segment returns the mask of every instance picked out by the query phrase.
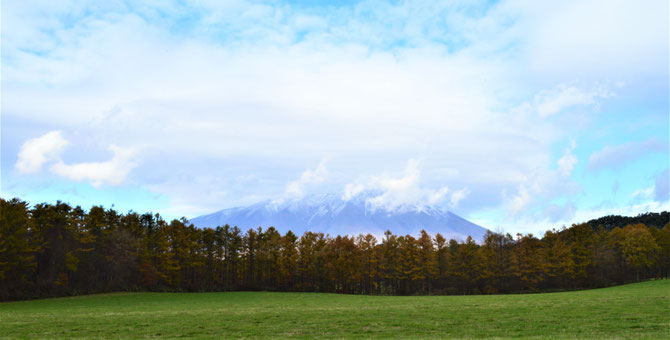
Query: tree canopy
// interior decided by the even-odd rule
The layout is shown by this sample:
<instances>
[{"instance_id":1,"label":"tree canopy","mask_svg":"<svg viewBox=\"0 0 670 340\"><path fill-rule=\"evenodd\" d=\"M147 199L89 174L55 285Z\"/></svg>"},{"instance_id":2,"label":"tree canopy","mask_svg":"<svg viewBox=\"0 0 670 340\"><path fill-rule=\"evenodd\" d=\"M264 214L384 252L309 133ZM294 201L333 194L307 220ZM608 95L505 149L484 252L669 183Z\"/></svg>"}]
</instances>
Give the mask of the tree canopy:
<instances>
[{"instance_id":1,"label":"tree canopy","mask_svg":"<svg viewBox=\"0 0 670 340\"><path fill-rule=\"evenodd\" d=\"M658 277L668 277L670 273L670 223L666 220L663 227L641 223L594 229L590 222L547 232L540 238L532 235L488 233L480 245L469 237L465 240L448 240L439 234L432 236L423 231L418 235L397 235L387 232L383 235L326 235L316 232L307 232L300 236L289 231L282 235L274 227L243 230L230 225L201 229L187 223L186 219L167 221L157 214L129 212L125 214L98 206L92 207L88 212L65 203L29 205L17 198L9 200L0 199L0 300L21 299L115 291L215 291L250 290L328 292L361 294L474 294L545 291L599 287ZM669 216L666 212L652 216Z\"/></svg>"}]
</instances>

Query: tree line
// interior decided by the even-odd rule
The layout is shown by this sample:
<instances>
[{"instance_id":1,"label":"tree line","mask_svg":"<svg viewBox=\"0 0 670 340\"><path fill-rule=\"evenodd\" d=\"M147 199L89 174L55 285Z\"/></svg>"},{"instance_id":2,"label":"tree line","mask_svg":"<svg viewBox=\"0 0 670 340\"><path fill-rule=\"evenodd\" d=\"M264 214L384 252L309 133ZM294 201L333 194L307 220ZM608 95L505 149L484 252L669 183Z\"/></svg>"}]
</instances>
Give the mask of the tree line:
<instances>
[{"instance_id":1,"label":"tree line","mask_svg":"<svg viewBox=\"0 0 670 340\"><path fill-rule=\"evenodd\" d=\"M488 232L480 245L469 237L464 241L448 240L440 234L432 236L423 231L417 236L386 233L379 239L373 235L331 236L316 232L305 232L301 237L289 231L282 235L274 227L243 230L228 225L201 229L187 223L186 219L167 221L157 214L121 213L95 205L88 211L63 203L30 205L16 198L9 200L0 199L0 300L10 300L117 291L219 291L252 290L326 292L361 294L478 294L547 291L600 287L654 278L667 278L670 274L670 223L666 222L663 228L649 227L641 223L607 229L602 227L595 230L585 223L547 232L540 238L530 234L512 236L508 234Z\"/></svg>"},{"instance_id":2,"label":"tree line","mask_svg":"<svg viewBox=\"0 0 670 340\"><path fill-rule=\"evenodd\" d=\"M601 227L610 230L618 227L622 228L627 225L642 224L652 227L656 227L662 229L670 220L670 212L666 211L660 213L650 212L639 214L636 216L626 216L610 215L591 220L587 222L595 231Z\"/></svg>"}]
</instances>

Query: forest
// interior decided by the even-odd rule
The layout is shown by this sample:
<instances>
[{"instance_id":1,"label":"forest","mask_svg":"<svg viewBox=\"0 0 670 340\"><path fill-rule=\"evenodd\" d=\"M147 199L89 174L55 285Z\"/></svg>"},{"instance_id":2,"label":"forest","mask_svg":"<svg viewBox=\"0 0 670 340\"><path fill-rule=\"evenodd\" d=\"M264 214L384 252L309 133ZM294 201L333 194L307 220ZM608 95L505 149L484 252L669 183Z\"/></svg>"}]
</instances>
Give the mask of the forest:
<instances>
[{"instance_id":1,"label":"forest","mask_svg":"<svg viewBox=\"0 0 670 340\"><path fill-rule=\"evenodd\" d=\"M318 292L391 295L513 293L570 290L608 286L656 278L667 278L670 274L670 223L666 220L664 225L628 224L622 227L597 227L584 223L547 231L542 237L488 232L481 245L470 238L463 240L448 240L440 234L432 236L423 231L418 235L395 235L387 231L380 240L373 235L331 236L316 232L307 232L300 236L289 231L282 235L273 227L242 230L234 226L200 229L188 224L186 219L167 221L157 214L129 212L124 214L97 205L88 211L64 203L31 205L15 197L10 200L0 199L0 301L119 291L177 291L188 292L252 290Z\"/></svg>"},{"instance_id":2,"label":"forest","mask_svg":"<svg viewBox=\"0 0 670 340\"><path fill-rule=\"evenodd\" d=\"M591 220L587 222L594 230L598 230L600 228L605 228L606 230L610 230L616 227L624 228L626 225L639 224L644 224L651 227L663 228L670 220L670 212L666 211L659 213L649 212L635 216L626 216L610 215Z\"/></svg>"}]
</instances>

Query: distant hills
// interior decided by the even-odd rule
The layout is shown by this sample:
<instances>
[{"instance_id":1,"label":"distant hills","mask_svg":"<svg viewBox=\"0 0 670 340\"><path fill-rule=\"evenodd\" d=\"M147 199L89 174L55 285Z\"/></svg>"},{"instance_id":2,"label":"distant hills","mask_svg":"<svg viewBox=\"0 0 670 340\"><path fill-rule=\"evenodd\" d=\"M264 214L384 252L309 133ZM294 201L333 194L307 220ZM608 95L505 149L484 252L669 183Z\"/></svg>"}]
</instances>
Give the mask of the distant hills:
<instances>
[{"instance_id":1,"label":"distant hills","mask_svg":"<svg viewBox=\"0 0 670 340\"><path fill-rule=\"evenodd\" d=\"M670 223L670 212L664 211L659 213L649 212L635 216L626 216L610 215L591 220L586 222L594 231L601 227L607 230L611 230L617 227L622 228L629 224L632 225L641 223L651 227L655 227L661 229L667 224Z\"/></svg>"},{"instance_id":2,"label":"distant hills","mask_svg":"<svg viewBox=\"0 0 670 340\"><path fill-rule=\"evenodd\" d=\"M321 232L333 235L356 235L360 233L369 233L380 236L387 230L399 235L409 234L416 235L423 229L432 234L440 233L447 239L465 240L469 236L478 241L482 241L487 229L471 222L449 211L433 208L407 208L391 210L377 209L369 204L369 195L360 195L349 200L343 200L339 195L331 194L309 195L303 199L278 202L269 200L248 206L225 209L209 214L193 218L189 222L200 228L222 226L226 224L244 229L260 227L267 228L272 226L283 233L289 230L300 236L306 231Z\"/></svg>"}]
</instances>

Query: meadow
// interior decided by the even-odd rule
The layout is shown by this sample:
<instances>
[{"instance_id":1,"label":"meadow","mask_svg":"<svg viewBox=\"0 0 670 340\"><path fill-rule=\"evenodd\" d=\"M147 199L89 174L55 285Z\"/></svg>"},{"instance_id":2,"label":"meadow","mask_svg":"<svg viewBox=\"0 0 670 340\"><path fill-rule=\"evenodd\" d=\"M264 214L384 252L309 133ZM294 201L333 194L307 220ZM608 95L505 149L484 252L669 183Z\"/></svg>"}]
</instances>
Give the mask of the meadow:
<instances>
[{"instance_id":1,"label":"meadow","mask_svg":"<svg viewBox=\"0 0 670 340\"><path fill-rule=\"evenodd\" d=\"M187 337L207 338L230 337L326 337L330 338L367 337L410 337L414 338L447 337L466 338L503 337L600 338L670 338L670 280L656 280L614 287L583 291L510 295L443 296L373 296L305 293L241 292L207 293L118 293L0 303L0 338L35 338L84 337L88 338Z\"/></svg>"}]
</instances>

